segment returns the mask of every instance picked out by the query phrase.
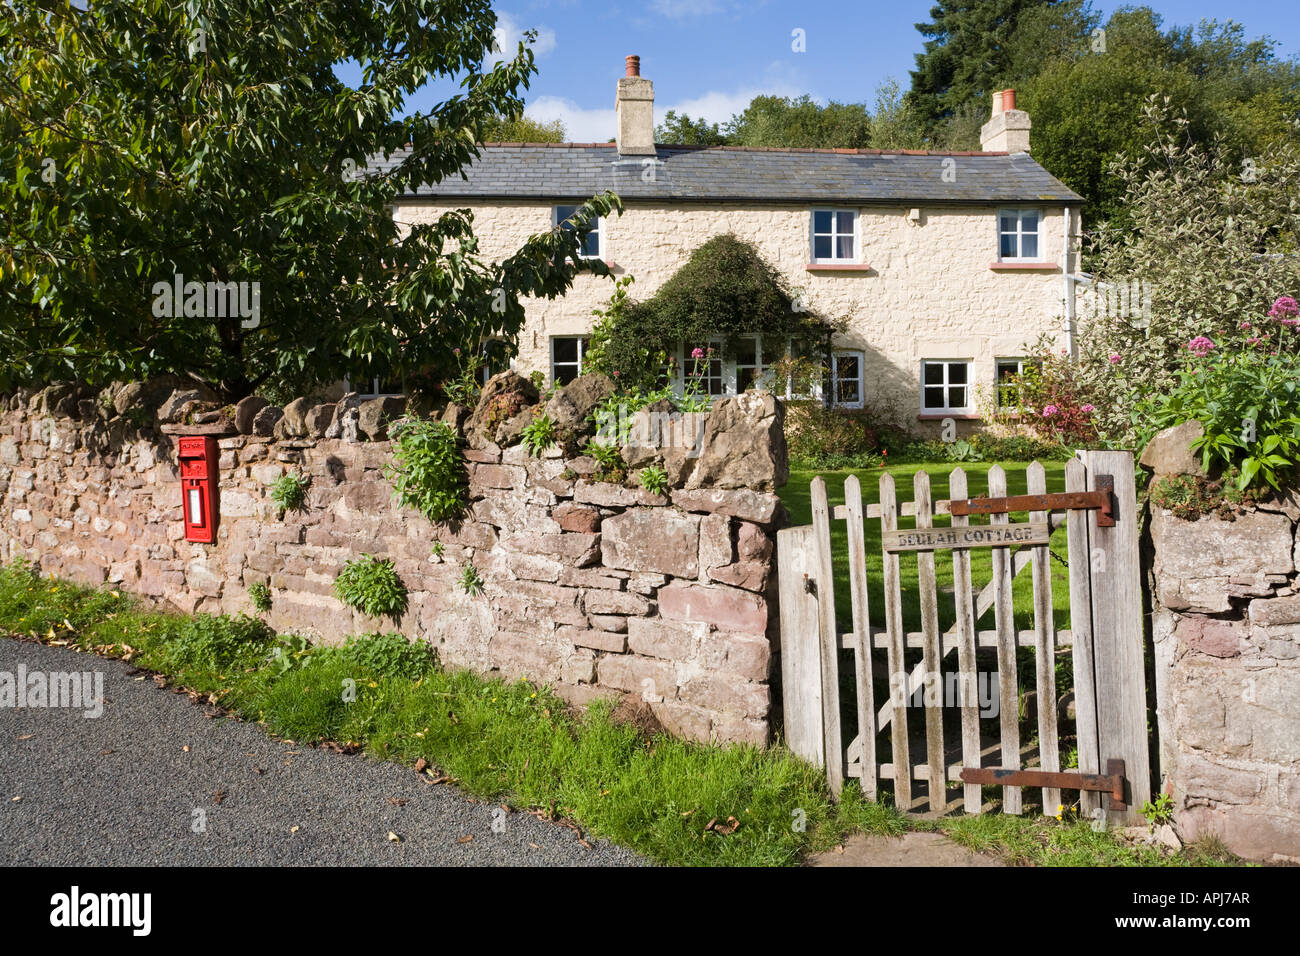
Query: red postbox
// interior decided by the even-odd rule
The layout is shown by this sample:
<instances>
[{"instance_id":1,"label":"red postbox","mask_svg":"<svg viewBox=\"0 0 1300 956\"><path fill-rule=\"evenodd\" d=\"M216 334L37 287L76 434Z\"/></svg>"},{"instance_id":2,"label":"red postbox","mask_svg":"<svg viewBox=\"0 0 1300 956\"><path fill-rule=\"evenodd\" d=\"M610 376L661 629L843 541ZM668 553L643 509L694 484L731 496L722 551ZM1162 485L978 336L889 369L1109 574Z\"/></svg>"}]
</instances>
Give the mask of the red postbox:
<instances>
[{"instance_id":1,"label":"red postbox","mask_svg":"<svg viewBox=\"0 0 1300 956\"><path fill-rule=\"evenodd\" d=\"M186 540L205 543L215 543L219 516L219 451L216 436L190 436L179 438L179 458Z\"/></svg>"}]
</instances>

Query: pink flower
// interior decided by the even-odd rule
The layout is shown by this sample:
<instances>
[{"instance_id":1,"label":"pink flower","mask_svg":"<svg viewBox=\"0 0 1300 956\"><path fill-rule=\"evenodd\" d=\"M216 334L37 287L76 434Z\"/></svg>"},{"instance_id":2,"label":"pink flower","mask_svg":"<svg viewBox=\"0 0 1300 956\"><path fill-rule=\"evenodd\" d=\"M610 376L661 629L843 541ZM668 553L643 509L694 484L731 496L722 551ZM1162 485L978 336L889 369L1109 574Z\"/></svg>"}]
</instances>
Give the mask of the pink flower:
<instances>
[{"instance_id":1,"label":"pink flower","mask_svg":"<svg viewBox=\"0 0 1300 956\"><path fill-rule=\"evenodd\" d=\"M1280 320L1283 325L1294 327L1295 326L1300 325L1300 319L1288 318L1284 318Z\"/></svg>"},{"instance_id":2,"label":"pink flower","mask_svg":"<svg viewBox=\"0 0 1300 956\"><path fill-rule=\"evenodd\" d=\"M1190 340L1187 346L1188 350L1198 357L1204 357L1217 347L1207 336L1198 336Z\"/></svg>"},{"instance_id":3,"label":"pink flower","mask_svg":"<svg viewBox=\"0 0 1300 956\"><path fill-rule=\"evenodd\" d=\"M696 360L704 359L705 354L704 349L697 347L692 350L691 357Z\"/></svg>"},{"instance_id":4,"label":"pink flower","mask_svg":"<svg viewBox=\"0 0 1300 956\"><path fill-rule=\"evenodd\" d=\"M617 378L620 374L619 370L614 370L612 374L614 376L613 377Z\"/></svg>"},{"instance_id":5,"label":"pink flower","mask_svg":"<svg viewBox=\"0 0 1300 956\"><path fill-rule=\"evenodd\" d=\"M1262 340L1258 337L1251 337L1246 340L1247 344L1254 345L1258 344Z\"/></svg>"},{"instance_id":6,"label":"pink flower","mask_svg":"<svg viewBox=\"0 0 1300 956\"><path fill-rule=\"evenodd\" d=\"M1095 406L1091 404L1085 404L1080 407L1081 412L1087 414L1091 414L1095 410Z\"/></svg>"},{"instance_id":7,"label":"pink flower","mask_svg":"<svg viewBox=\"0 0 1300 956\"><path fill-rule=\"evenodd\" d=\"M1289 296L1283 296L1276 299L1271 308L1268 314L1270 317L1280 319L1300 315L1300 306L1295 299Z\"/></svg>"},{"instance_id":8,"label":"pink flower","mask_svg":"<svg viewBox=\"0 0 1300 956\"><path fill-rule=\"evenodd\" d=\"M453 354L458 357L461 353L460 347L459 349L458 347L453 349Z\"/></svg>"},{"instance_id":9,"label":"pink flower","mask_svg":"<svg viewBox=\"0 0 1300 956\"><path fill-rule=\"evenodd\" d=\"M1239 327L1242 330L1246 330L1251 328L1251 323L1247 322L1242 322Z\"/></svg>"},{"instance_id":10,"label":"pink flower","mask_svg":"<svg viewBox=\"0 0 1300 956\"><path fill-rule=\"evenodd\" d=\"M1055 415L1059 412L1058 406L1050 404L1045 406L1042 413L1043 417L1051 417Z\"/></svg>"},{"instance_id":11,"label":"pink flower","mask_svg":"<svg viewBox=\"0 0 1300 956\"><path fill-rule=\"evenodd\" d=\"M1110 364L1118 364L1121 360L1121 356L1117 353L1112 353L1109 357Z\"/></svg>"}]
</instances>

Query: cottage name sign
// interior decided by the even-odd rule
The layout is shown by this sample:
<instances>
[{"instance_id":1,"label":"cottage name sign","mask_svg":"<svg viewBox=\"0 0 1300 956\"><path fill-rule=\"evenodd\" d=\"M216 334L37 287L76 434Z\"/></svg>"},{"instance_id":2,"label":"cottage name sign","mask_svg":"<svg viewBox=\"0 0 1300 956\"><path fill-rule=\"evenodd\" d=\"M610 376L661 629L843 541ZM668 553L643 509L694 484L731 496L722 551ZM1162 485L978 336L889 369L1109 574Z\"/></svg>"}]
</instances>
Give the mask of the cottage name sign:
<instances>
[{"instance_id":1,"label":"cottage name sign","mask_svg":"<svg viewBox=\"0 0 1300 956\"><path fill-rule=\"evenodd\" d=\"M884 550L889 552L1007 546L1040 545L1049 543L1050 533L1046 522L1035 522L944 528L926 528L905 530L885 531L882 536Z\"/></svg>"}]
</instances>

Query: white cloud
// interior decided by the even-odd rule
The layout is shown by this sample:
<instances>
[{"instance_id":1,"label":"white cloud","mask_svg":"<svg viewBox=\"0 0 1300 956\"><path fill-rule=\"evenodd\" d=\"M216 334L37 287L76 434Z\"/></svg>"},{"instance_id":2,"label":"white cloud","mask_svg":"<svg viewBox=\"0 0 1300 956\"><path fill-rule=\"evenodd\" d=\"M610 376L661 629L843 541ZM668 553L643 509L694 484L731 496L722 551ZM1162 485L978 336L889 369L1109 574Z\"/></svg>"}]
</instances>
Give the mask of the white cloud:
<instances>
[{"instance_id":1,"label":"white cloud","mask_svg":"<svg viewBox=\"0 0 1300 956\"><path fill-rule=\"evenodd\" d=\"M616 134L616 111L612 108L583 108L570 99L553 96L540 96L528 102L526 112L531 118L547 122L558 119L563 122L567 139L573 142L606 142ZM660 124L669 110L711 123L722 123L743 110L756 95L798 96L800 91L795 87L780 83L730 91L709 91L699 96L669 104L655 104L655 123Z\"/></svg>"},{"instance_id":2,"label":"white cloud","mask_svg":"<svg viewBox=\"0 0 1300 956\"><path fill-rule=\"evenodd\" d=\"M494 37L497 49L490 52L486 65L490 67L514 56L518 46L523 37L524 29L508 14L502 13L497 16L497 24L494 30ZM556 36L554 31L547 27L533 27L538 36L532 45L533 54L539 58L553 51L556 47Z\"/></svg>"}]
</instances>

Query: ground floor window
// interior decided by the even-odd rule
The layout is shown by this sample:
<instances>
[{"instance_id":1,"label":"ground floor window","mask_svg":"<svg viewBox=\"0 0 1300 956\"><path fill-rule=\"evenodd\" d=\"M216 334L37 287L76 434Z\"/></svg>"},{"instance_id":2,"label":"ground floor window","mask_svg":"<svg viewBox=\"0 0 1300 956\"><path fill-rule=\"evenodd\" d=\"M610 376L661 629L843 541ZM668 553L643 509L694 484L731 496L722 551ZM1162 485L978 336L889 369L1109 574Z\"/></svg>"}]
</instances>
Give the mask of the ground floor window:
<instances>
[{"instance_id":1,"label":"ground floor window","mask_svg":"<svg viewBox=\"0 0 1300 956\"><path fill-rule=\"evenodd\" d=\"M589 339L579 336L557 336L551 338L551 375L552 383L557 386L566 385L582 374L582 367Z\"/></svg>"},{"instance_id":2,"label":"ground floor window","mask_svg":"<svg viewBox=\"0 0 1300 956\"><path fill-rule=\"evenodd\" d=\"M863 392L863 355L861 351L848 350L832 352L831 361L831 377L833 402L836 406L848 408L862 408L864 403Z\"/></svg>"},{"instance_id":3,"label":"ground floor window","mask_svg":"<svg viewBox=\"0 0 1300 956\"><path fill-rule=\"evenodd\" d=\"M995 379L997 404L999 408L1015 408L1019 406L1019 395L1015 379L1022 374L1024 366L1024 360L1020 358L996 358L995 363Z\"/></svg>"},{"instance_id":4,"label":"ground floor window","mask_svg":"<svg viewBox=\"0 0 1300 956\"><path fill-rule=\"evenodd\" d=\"M967 359L922 360L922 413L927 414L970 414L972 409L972 400L970 374L971 360Z\"/></svg>"},{"instance_id":5,"label":"ground floor window","mask_svg":"<svg viewBox=\"0 0 1300 956\"><path fill-rule=\"evenodd\" d=\"M491 377L510 368L510 360L509 347L505 341L497 339L490 339L483 343L482 348L484 362L477 372L480 385L485 385Z\"/></svg>"},{"instance_id":6,"label":"ground floor window","mask_svg":"<svg viewBox=\"0 0 1300 956\"><path fill-rule=\"evenodd\" d=\"M344 376L344 387L346 392L356 392L361 397L366 398L403 394L401 379L393 375L377 374L365 369L358 369Z\"/></svg>"}]
</instances>

